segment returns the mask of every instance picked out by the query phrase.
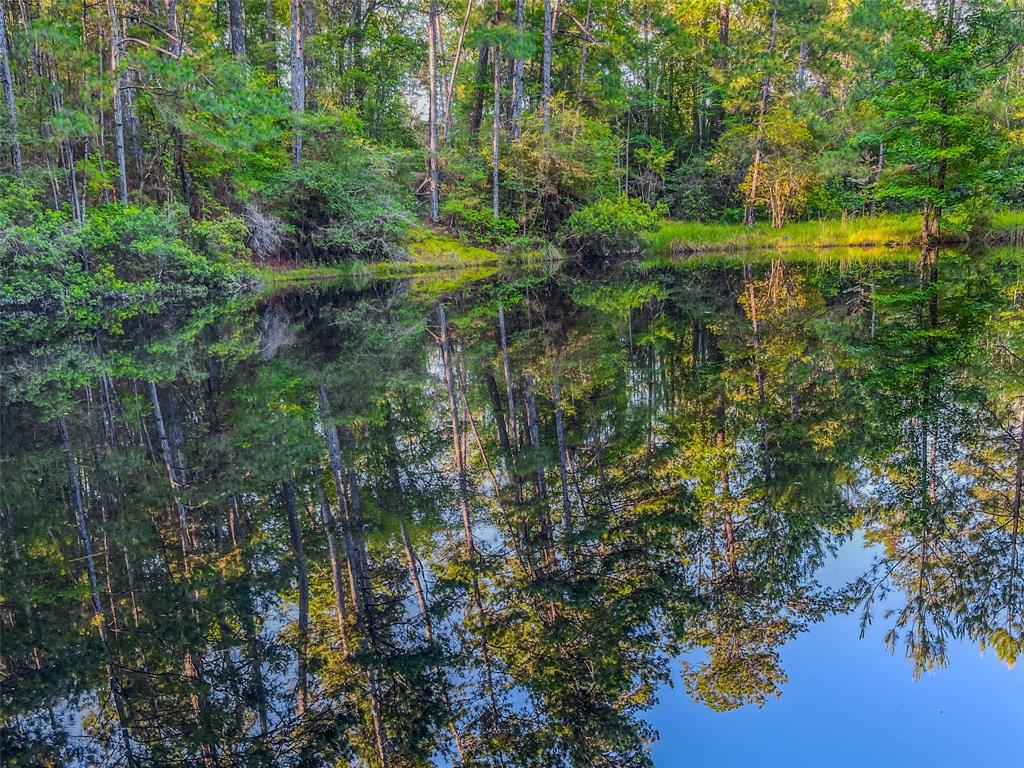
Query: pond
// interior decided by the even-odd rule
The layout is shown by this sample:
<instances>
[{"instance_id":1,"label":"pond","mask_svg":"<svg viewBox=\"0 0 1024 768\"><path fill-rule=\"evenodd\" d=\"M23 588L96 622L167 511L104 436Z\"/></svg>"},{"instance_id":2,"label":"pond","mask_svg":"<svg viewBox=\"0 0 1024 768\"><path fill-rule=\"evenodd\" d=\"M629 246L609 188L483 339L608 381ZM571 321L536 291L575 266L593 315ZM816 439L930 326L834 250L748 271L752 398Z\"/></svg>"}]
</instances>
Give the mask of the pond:
<instances>
[{"instance_id":1,"label":"pond","mask_svg":"<svg viewBox=\"0 0 1024 768\"><path fill-rule=\"evenodd\" d=\"M11 316L3 320L1 750L11 765L244 766L481 766L1020 765L1024 758L1024 677L1014 664L1024 647L1021 498L1024 455L1024 288L1018 253L834 253L803 257L521 266L283 286L252 297L125 316L111 307L94 317Z\"/></svg>"}]
</instances>

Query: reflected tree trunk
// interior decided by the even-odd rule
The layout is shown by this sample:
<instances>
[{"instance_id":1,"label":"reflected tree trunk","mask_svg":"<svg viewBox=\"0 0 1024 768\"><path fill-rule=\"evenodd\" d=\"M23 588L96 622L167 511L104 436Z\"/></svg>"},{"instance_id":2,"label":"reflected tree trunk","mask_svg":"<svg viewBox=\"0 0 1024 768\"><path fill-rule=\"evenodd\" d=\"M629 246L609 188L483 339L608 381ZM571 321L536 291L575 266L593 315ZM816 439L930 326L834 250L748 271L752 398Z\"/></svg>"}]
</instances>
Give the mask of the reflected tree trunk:
<instances>
[{"instance_id":1,"label":"reflected tree trunk","mask_svg":"<svg viewBox=\"0 0 1024 768\"><path fill-rule=\"evenodd\" d=\"M129 768L137 768L139 764L135 755L121 683L116 671L117 667L108 634L107 621L103 610L91 541L87 523L78 471L67 427L62 416L58 421L58 430L63 448L68 477L71 499L90 588L94 618L106 659L108 683L118 720L118 730Z\"/></svg>"},{"instance_id":2,"label":"reflected tree trunk","mask_svg":"<svg viewBox=\"0 0 1024 768\"><path fill-rule=\"evenodd\" d=\"M301 718L308 706L308 666L307 655L309 612L309 594L307 568L300 526L297 514L295 486L291 480L284 480L281 486L282 498L287 515L291 549L295 559L298 596L297 635L296 645L297 655L296 689L297 711Z\"/></svg>"}]
</instances>

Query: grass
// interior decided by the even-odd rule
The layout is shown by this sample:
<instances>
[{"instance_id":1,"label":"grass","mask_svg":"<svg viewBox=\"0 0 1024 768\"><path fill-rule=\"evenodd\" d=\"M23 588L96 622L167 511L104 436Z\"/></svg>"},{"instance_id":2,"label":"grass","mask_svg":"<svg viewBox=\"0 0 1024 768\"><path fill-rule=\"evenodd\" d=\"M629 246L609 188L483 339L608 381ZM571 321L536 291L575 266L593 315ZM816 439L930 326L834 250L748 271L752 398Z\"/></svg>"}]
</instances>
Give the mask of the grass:
<instances>
[{"instance_id":1,"label":"grass","mask_svg":"<svg viewBox=\"0 0 1024 768\"><path fill-rule=\"evenodd\" d=\"M785 258L788 262L812 265L834 265L839 267L862 263L880 263L915 262L920 256L920 248L899 246L865 246L861 247L797 248L786 249ZM646 268L698 268L707 266L726 267L739 267L745 264L765 262L778 258L778 252L768 248L749 250L707 250L691 253L684 259L676 258L673 253L648 251L639 263Z\"/></svg>"},{"instance_id":2,"label":"grass","mask_svg":"<svg viewBox=\"0 0 1024 768\"><path fill-rule=\"evenodd\" d=\"M449 235L425 228L416 228L411 231L407 245L411 259L410 263L422 267L457 267L476 266L497 263L502 257L494 251L464 243Z\"/></svg>"},{"instance_id":3,"label":"grass","mask_svg":"<svg viewBox=\"0 0 1024 768\"><path fill-rule=\"evenodd\" d=\"M520 254L513 257L505 256L494 251L464 243L450 236L430 229L417 227L410 232L407 242L408 259L377 262L354 261L331 265L295 265L287 262L257 266L256 271L264 285L273 288L308 282L326 281L359 277L416 277L416 285L430 292L466 279L468 274L479 279L494 272L498 264L511 260L521 261L532 259L532 254ZM456 278L450 273L461 270L462 276Z\"/></svg>"},{"instance_id":4,"label":"grass","mask_svg":"<svg viewBox=\"0 0 1024 768\"><path fill-rule=\"evenodd\" d=\"M844 220L819 220L789 223L777 230L764 223L752 227L730 224L707 224L692 222L666 221L646 239L655 252L674 255L721 251L773 250L912 246L920 242L921 218L916 214L852 218ZM985 239L1019 238L1024 230L1024 211L1001 211L990 216ZM968 237L965 228L951 219L944 224L945 230L954 241L966 244Z\"/></svg>"},{"instance_id":5,"label":"grass","mask_svg":"<svg viewBox=\"0 0 1024 768\"><path fill-rule=\"evenodd\" d=\"M730 224L707 224L692 222L664 221L660 228L648 237L648 243L655 251L674 254L719 251L741 251L761 249L808 249L837 247L908 246L914 244L920 233L920 217L912 215L888 215L878 217L796 222L774 229L767 224L759 224L752 227Z\"/></svg>"}]
</instances>

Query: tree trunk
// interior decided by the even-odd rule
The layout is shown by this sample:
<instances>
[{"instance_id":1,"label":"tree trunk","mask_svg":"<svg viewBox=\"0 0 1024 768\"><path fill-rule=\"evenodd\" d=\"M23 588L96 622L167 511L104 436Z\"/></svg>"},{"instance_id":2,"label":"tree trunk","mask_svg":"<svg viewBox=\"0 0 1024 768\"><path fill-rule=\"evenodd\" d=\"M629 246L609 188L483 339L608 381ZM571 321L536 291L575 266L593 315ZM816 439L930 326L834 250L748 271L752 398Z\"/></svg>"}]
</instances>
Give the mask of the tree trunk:
<instances>
[{"instance_id":1,"label":"tree trunk","mask_svg":"<svg viewBox=\"0 0 1024 768\"><path fill-rule=\"evenodd\" d=\"M118 729L125 752L126 761L129 768L137 768L138 764L134 752L126 708L123 700L121 684L116 672L117 667L109 640L107 623L103 610L91 541L88 529L77 468L70 442L69 434L63 416L58 421L58 430L64 453L71 495L71 501L76 521L90 588L94 618L106 659L108 682L119 725Z\"/></svg>"},{"instance_id":2,"label":"tree trunk","mask_svg":"<svg viewBox=\"0 0 1024 768\"><path fill-rule=\"evenodd\" d=\"M579 69L578 84L578 90L581 94L585 83L588 54L588 47L590 40L590 33L592 18L592 0L588 0L587 4L587 8L584 20Z\"/></svg>"},{"instance_id":3,"label":"tree trunk","mask_svg":"<svg viewBox=\"0 0 1024 768\"><path fill-rule=\"evenodd\" d=\"M474 96L473 105L469 117L468 129L469 133L468 140L471 147L475 149L479 144L479 134L482 123L485 92L489 62L489 48L488 44L482 44L479 53L474 84Z\"/></svg>"},{"instance_id":4,"label":"tree trunk","mask_svg":"<svg viewBox=\"0 0 1024 768\"><path fill-rule=\"evenodd\" d=\"M179 465L172 445L169 440L155 383L151 381L149 385L150 398L154 409L154 416L163 459L171 487L173 500L178 514L178 518L181 548L183 560L183 569L186 576L190 575L191 532L187 508L181 498L179 490L185 483L182 469Z\"/></svg>"},{"instance_id":5,"label":"tree trunk","mask_svg":"<svg viewBox=\"0 0 1024 768\"><path fill-rule=\"evenodd\" d=\"M724 81L728 65L728 53L730 34L730 0L719 0L718 19L718 42L719 48L715 58L715 66ZM716 97L715 111L710 131L710 137L713 141L720 136L724 125L725 111L721 92Z\"/></svg>"},{"instance_id":6,"label":"tree trunk","mask_svg":"<svg viewBox=\"0 0 1024 768\"><path fill-rule=\"evenodd\" d=\"M496 45L493 62L493 100L492 151L492 176L491 180L492 192L492 215L496 220L500 214L499 166L501 107L500 75L501 53L500 46ZM500 0L495 0L495 25L500 24Z\"/></svg>"},{"instance_id":7,"label":"tree trunk","mask_svg":"<svg viewBox=\"0 0 1024 768\"><path fill-rule=\"evenodd\" d=\"M328 545L328 551L335 605L337 625L343 649L347 655L349 648L347 634L347 615L341 567L336 535L336 522L324 492L318 469L317 477L315 481L322 518Z\"/></svg>"},{"instance_id":8,"label":"tree trunk","mask_svg":"<svg viewBox=\"0 0 1024 768\"><path fill-rule=\"evenodd\" d=\"M550 114L551 80L553 34L552 25L552 11L551 0L544 0L543 54L542 67L542 107L544 132L547 133L550 129Z\"/></svg>"},{"instance_id":9,"label":"tree trunk","mask_svg":"<svg viewBox=\"0 0 1024 768\"><path fill-rule=\"evenodd\" d=\"M753 226L755 222L755 208L757 199L760 170L764 148L764 123L770 100L771 71L769 63L762 80L758 111L758 115L754 157L751 168L751 181L744 213L744 222L746 226ZM769 59L774 55L776 44L778 16L778 0L773 0L768 52Z\"/></svg>"},{"instance_id":10,"label":"tree trunk","mask_svg":"<svg viewBox=\"0 0 1024 768\"><path fill-rule=\"evenodd\" d=\"M436 0L430 0L428 18L428 169L429 215L430 221L436 224L439 220L439 187L438 154L437 99L438 12Z\"/></svg>"},{"instance_id":11,"label":"tree trunk","mask_svg":"<svg viewBox=\"0 0 1024 768\"><path fill-rule=\"evenodd\" d=\"M475 554L475 545L473 537L468 498L468 481L461 425L459 417L452 349L447 320L444 306L439 303L437 309L440 332L440 341L442 362L448 395L453 447L453 454L455 459L461 509L467 554L471 559Z\"/></svg>"},{"instance_id":12,"label":"tree trunk","mask_svg":"<svg viewBox=\"0 0 1024 768\"><path fill-rule=\"evenodd\" d=\"M118 187L117 191L118 201L122 203L127 203L127 180L125 146L125 120L122 87L122 75L120 71L120 58L122 50L122 28L116 5L116 0L106 0L106 6L111 28L111 73L114 81L113 88L114 130L115 153L118 171Z\"/></svg>"},{"instance_id":13,"label":"tree trunk","mask_svg":"<svg viewBox=\"0 0 1024 768\"><path fill-rule=\"evenodd\" d=\"M293 151L293 162L297 165L301 162L302 148L302 131L300 123L305 110L305 95L306 79L304 55L304 29L301 0L290 0L289 6L290 12L290 74L291 108L296 124L294 128Z\"/></svg>"},{"instance_id":14,"label":"tree trunk","mask_svg":"<svg viewBox=\"0 0 1024 768\"><path fill-rule=\"evenodd\" d=\"M518 139L521 132L521 122L524 105L524 76L525 70L524 61L520 53L516 55L513 64L512 93L512 133L514 138ZM516 0L514 23L517 34L521 40L524 32L525 8L525 0Z\"/></svg>"},{"instance_id":15,"label":"tree trunk","mask_svg":"<svg viewBox=\"0 0 1024 768\"><path fill-rule=\"evenodd\" d=\"M296 689L297 711L300 716L304 714L308 706L307 644L308 638L309 604L309 596L307 570L300 527L296 509L295 488L292 480L284 480L282 484L282 498L287 512L291 549L296 561L296 574L298 594L297 637L296 643L297 651L297 676Z\"/></svg>"},{"instance_id":16,"label":"tree trunk","mask_svg":"<svg viewBox=\"0 0 1024 768\"><path fill-rule=\"evenodd\" d=\"M562 501L564 551L567 562L572 570L574 559L574 532L571 511L567 465L568 461L564 427L564 417L561 402L561 394L560 387L557 377L553 375L551 387L554 407L556 437L559 456L559 465Z\"/></svg>"},{"instance_id":17,"label":"tree trunk","mask_svg":"<svg viewBox=\"0 0 1024 768\"><path fill-rule=\"evenodd\" d=\"M428 644L433 642L433 631L426 596L419 573L417 559L406 524L403 520L400 526L402 539L406 558L406 563L411 582L421 611L425 639Z\"/></svg>"},{"instance_id":18,"label":"tree trunk","mask_svg":"<svg viewBox=\"0 0 1024 768\"><path fill-rule=\"evenodd\" d=\"M516 414L513 390L513 381L511 373L508 350L505 317L503 304L499 304L498 311L499 330L501 351L505 382L508 411L507 415L508 419L509 435L512 450L514 451L518 443Z\"/></svg>"},{"instance_id":19,"label":"tree trunk","mask_svg":"<svg viewBox=\"0 0 1024 768\"><path fill-rule=\"evenodd\" d=\"M241 58L245 56L245 40L243 16L242 0L227 0L228 10L229 32L229 38L230 50L235 56Z\"/></svg>"},{"instance_id":20,"label":"tree trunk","mask_svg":"<svg viewBox=\"0 0 1024 768\"><path fill-rule=\"evenodd\" d=\"M357 624L367 626L372 634L374 625L371 587L369 583L369 565L362 538L361 523L361 508L358 504L358 492L353 482L355 474L351 468L346 469L338 427L329 423L330 406L324 385L319 384L318 395L327 442L329 456L342 522L351 593Z\"/></svg>"},{"instance_id":21,"label":"tree trunk","mask_svg":"<svg viewBox=\"0 0 1024 768\"><path fill-rule=\"evenodd\" d=\"M442 136L442 143L448 143L452 119L452 108L455 83L462 52L464 41L468 26L471 12L473 8L473 0L468 0L464 17L458 38L450 75L444 101L444 118Z\"/></svg>"},{"instance_id":22,"label":"tree trunk","mask_svg":"<svg viewBox=\"0 0 1024 768\"><path fill-rule=\"evenodd\" d=\"M10 135L10 149L12 161L17 175L22 175L22 155L20 142L18 137L17 114L7 40L6 25L3 9L0 7L0 78L3 82L4 98L7 112L8 128Z\"/></svg>"},{"instance_id":23,"label":"tree trunk","mask_svg":"<svg viewBox=\"0 0 1024 768\"><path fill-rule=\"evenodd\" d=\"M877 165L875 171L874 185L875 187L871 198L870 209L870 215L875 217L877 208L877 189L880 182L884 166L884 162L885 146L884 141L880 141L878 150Z\"/></svg>"}]
</instances>

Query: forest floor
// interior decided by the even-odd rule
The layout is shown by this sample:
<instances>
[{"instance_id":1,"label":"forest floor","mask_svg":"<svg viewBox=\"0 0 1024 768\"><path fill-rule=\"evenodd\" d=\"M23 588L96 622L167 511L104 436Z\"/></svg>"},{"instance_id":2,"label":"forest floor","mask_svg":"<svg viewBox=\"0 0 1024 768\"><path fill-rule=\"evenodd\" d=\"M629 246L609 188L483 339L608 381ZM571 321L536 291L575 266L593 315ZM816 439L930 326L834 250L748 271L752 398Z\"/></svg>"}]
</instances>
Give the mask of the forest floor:
<instances>
[{"instance_id":1,"label":"forest floor","mask_svg":"<svg viewBox=\"0 0 1024 768\"><path fill-rule=\"evenodd\" d=\"M707 252L735 252L762 249L772 250L914 246L920 243L921 219L919 214L851 218L844 220L816 220L790 223L776 229L765 223L749 227L738 224L710 224L694 222L665 221L658 230L647 236L647 244L654 252L664 254L689 254ZM1009 211L993 214L981 239L992 244L1020 242L1024 237L1024 211ZM967 244L974 241L966 230L953 221L944 224L949 244Z\"/></svg>"}]
</instances>

